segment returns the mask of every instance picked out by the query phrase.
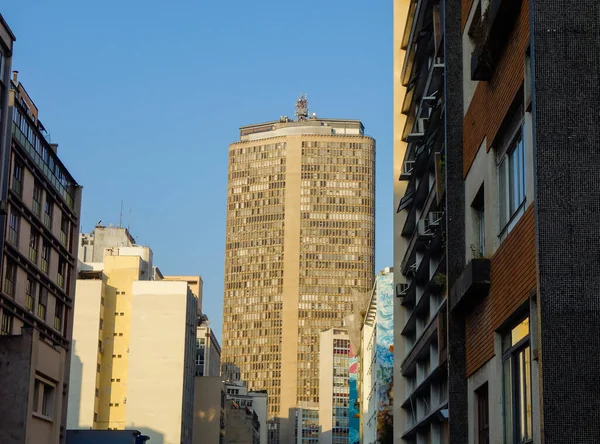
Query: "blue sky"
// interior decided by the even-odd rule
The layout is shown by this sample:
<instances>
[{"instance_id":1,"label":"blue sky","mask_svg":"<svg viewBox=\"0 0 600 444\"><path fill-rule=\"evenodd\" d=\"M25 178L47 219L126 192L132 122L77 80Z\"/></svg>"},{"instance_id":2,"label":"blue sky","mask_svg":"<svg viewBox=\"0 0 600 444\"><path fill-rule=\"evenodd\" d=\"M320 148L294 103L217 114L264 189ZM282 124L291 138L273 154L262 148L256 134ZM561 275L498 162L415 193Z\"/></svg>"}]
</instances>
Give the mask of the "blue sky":
<instances>
[{"instance_id":1,"label":"blue sky","mask_svg":"<svg viewBox=\"0 0 600 444\"><path fill-rule=\"evenodd\" d=\"M392 265L392 178L392 2L347 0L303 1L255 1L147 0L59 1L5 1L0 11L17 37L12 67L40 109L40 118L59 147L59 155L83 188L82 229L88 233L98 221L118 225L121 200L124 204L124 223L128 223L131 209L131 231L138 242L153 248L155 263L164 274L201 274L204 281L204 308L220 338L222 315L224 248L228 144L237 140L239 126L293 115L295 98L302 92L308 94L311 110L324 117L362 119L367 133L377 139L377 197L376 270Z\"/></svg>"}]
</instances>

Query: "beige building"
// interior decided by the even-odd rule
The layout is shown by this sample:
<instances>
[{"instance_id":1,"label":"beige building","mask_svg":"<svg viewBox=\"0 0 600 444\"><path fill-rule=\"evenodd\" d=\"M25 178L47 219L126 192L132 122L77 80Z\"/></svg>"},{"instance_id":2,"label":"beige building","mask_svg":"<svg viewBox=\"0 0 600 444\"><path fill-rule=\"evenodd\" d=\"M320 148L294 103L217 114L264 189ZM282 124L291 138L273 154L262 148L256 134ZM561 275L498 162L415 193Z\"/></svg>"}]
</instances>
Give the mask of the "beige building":
<instances>
[{"instance_id":1,"label":"beige building","mask_svg":"<svg viewBox=\"0 0 600 444\"><path fill-rule=\"evenodd\" d=\"M92 234L81 236L82 248L81 254L102 262L81 262L76 294L80 297L75 312L73 332L73 370L71 374L72 391L69 396L68 429L90 428L118 430L134 428L163 443L191 443L193 415L193 386L197 309L197 295L201 293L200 287L192 288L201 283L200 276L168 278L152 265L152 252L148 247L138 246L125 228L97 226ZM107 243L96 239L110 239Z\"/></svg>"},{"instance_id":2,"label":"beige building","mask_svg":"<svg viewBox=\"0 0 600 444\"><path fill-rule=\"evenodd\" d=\"M20 444L31 443L49 444L64 443L71 342L77 249L77 236L80 218L81 190L57 154L58 145L49 143L36 106L15 73L11 82L10 73L14 37L0 14L0 147L7 148L1 150L2 232L0 247L2 254L0 312L0 443Z\"/></svg>"},{"instance_id":3,"label":"beige building","mask_svg":"<svg viewBox=\"0 0 600 444\"><path fill-rule=\"evenodd\" d=\"M220 444L224 442L225 430L225 409L226 397L224 385L219 376L206 376L202 377L195 377L194 386L194 405L193 428L193 440L194 444Z\"/></svg>"},{"instance_id":4,"label":"beige building","mask_svg":"<svg viewBox=\"0 0 600 444\"><path fill-rule=\"evenodd\" d=\"M317 407L319 399L319 335L322 330L342 325L343 317L352 311L352 288L367 293L372 287L374 272L375 208L375 140L365 135L361 121L309 117L307 101L302 97L297 104L296 121L283 116L280 120L240 128L240 141L229 146L229 174L227 212L222 371L224 376L246 380L251 390L267 390L269 394L270 442L294 442L294 409Z\"/></svg>"}]
</instances>

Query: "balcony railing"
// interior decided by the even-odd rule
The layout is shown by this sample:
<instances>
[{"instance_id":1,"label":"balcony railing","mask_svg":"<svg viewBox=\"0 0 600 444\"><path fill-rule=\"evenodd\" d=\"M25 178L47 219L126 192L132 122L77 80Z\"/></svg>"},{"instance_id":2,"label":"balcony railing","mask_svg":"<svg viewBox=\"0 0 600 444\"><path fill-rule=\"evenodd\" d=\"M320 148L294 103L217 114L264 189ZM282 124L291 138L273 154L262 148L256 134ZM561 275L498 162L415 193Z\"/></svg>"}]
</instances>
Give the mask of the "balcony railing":
<instances>
[{"instance_id":1,"label":"balcony railing","mask_svg":"<svg viewBox=\"0 0 600 444\"><path fill-rule=\"evenodd\" d=\"M57 276L57 283L59 287L64 288L65 280L65 279L64 275L59 273Z\"/></svg>"}]
</instances>

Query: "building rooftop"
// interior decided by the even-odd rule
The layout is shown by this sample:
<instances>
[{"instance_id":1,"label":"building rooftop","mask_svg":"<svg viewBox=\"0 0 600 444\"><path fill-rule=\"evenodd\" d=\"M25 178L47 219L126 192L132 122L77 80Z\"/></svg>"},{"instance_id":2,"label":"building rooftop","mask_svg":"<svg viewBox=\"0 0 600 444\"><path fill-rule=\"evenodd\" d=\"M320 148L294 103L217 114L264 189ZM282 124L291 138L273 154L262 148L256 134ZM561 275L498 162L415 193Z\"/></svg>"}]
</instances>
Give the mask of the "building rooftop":
<instances>
[{"instance_id":1,"label":"building rooftop","mask_svg":"<svg viewBox=\"0 0 600 444\"><path fill-rule=\"evenodd\" d=\"M240 141L245 141L258 140L271 137L299 134L334 135L351 135L364 136L364 126L360 120L352 119L320 118L314 113L309 113L308 102L306 96L300 96L296 103L295 119L288 116L282 116L277 120L248 125L240 127Z\"/></svg>"}]
</instances>

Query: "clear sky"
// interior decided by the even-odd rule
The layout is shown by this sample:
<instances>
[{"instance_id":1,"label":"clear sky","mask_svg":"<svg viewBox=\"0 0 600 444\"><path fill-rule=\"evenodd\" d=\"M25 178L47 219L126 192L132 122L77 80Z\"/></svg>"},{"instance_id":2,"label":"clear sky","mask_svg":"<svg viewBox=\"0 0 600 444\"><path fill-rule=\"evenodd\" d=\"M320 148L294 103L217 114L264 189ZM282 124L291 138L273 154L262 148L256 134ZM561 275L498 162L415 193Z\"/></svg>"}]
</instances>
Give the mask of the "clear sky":
<instances>
[{"instance_id":1,"label":"clear sky","mask_svg":"<svg viewBox=\"0 0 600 444\"><path fill-rule=\"evenodd\" d=\"M360 119L377 142L376 271L393 264L392 213L392 2L347 0L298 1L112 0L15 1L3 3L0 11L17 37L12 68L20 71L19 77L40 110L40 118L59 147L58 154L83 188L82 230L89 233L97 222L118 224L122 200L124 204L123 225L128 224L131 209L131 231L137 242L152 247L155 263L164 274L201 274L204 281L203 307L220 339L222 313L228 144L237 140L239 126L292 116L297 95L307 92L311 111L323 117Z\"/></svg>"}]
</instances>

